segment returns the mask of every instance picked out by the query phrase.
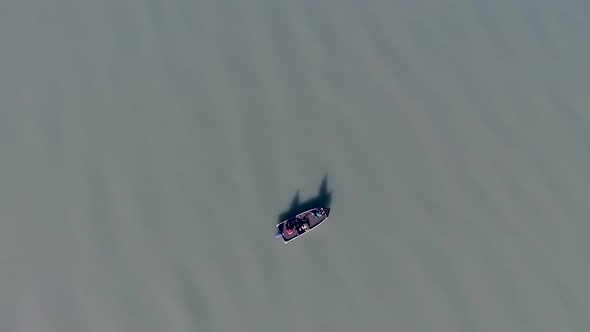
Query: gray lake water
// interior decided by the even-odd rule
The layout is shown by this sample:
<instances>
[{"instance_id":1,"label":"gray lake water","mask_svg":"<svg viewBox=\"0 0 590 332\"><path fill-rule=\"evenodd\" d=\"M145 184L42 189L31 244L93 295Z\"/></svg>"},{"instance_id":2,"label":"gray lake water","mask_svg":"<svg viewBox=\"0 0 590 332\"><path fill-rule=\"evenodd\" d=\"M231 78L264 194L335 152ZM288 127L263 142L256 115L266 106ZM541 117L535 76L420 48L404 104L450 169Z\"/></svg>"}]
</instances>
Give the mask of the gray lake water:
<instances>
[{"instance_id":1,"label":"gray lake water","mask_svg":"<svg viewBox=\"0 0 590 332\"><path fill-rule=\"evenodd\" d=\"M151 0L19 0L0 3L0 330L9 332L200 331L335 331L532 332L585 331L590 324L590 223L590 42L590 4L581 0L413 1L255 0L233 1ZM331 218L316 230L287 245L274 238L276 221L298 194L301 203L316 199L323 179L331 196Z\"/></svg>"}]
</instances>

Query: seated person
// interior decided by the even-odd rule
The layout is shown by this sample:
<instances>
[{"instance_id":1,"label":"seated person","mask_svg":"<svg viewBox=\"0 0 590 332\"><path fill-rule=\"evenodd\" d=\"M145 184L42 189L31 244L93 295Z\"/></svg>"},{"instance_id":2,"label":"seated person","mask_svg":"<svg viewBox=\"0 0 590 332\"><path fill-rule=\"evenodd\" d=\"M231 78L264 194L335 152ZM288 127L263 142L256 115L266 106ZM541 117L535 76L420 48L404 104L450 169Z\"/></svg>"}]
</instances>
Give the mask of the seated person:
<instances>
[{"instance_id":1,"label":"seated person","mask_svg":"<svg viewBox=\"0 0 590 332\"><path fill-rule=\"evenodd\" d=\"M285 232L290 235L292 234L294 230L294 226L292 222L291 221L287 221L287 223L285 225Z\"/></svg>"}]
</instances>

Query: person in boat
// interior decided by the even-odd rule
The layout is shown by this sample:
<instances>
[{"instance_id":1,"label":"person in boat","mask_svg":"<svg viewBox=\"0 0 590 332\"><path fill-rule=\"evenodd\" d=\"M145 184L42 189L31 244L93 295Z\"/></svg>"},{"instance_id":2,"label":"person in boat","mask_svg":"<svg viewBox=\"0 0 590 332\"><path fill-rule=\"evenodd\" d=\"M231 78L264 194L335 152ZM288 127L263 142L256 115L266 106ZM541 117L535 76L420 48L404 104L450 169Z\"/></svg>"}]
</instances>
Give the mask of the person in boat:
<instances>
[{"instance_id":1,"label":"person in boat","mask_svg":"<svg viewBox=\"0 0 590 332\"><path fill-rule=\"evenodd\" d=\"M294 232L294 226L292 222L291 221L287 221L285 225L285 232L290 235Z\"/></svg>"},{"instance_id":2,"label":"person in boat","mask_svg":"<svg viewBox=\"0 0 590 332\"><path fill-rule=\"evenodd\" d=\"M317 218L321 218L323 214L323 209L319 209L315 211L315 215Z\"/></svg>"}]
</instances>

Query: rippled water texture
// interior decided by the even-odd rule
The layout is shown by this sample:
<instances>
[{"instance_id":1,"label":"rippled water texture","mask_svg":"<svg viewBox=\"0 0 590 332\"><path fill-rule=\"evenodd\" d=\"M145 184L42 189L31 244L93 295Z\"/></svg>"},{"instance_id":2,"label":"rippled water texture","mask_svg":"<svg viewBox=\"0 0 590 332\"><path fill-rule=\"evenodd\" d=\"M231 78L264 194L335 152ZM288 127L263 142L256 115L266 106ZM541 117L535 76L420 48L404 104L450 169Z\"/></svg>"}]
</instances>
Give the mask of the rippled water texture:
<instances>
[{"instance_id":1,"label":"rippled water texture","mask_svg":"<svg viewBox=\"0 0 590 332\"><path fill-rule=\"evenodd\" d=\"M393 1L275 0L211 1L18 0L0 4L0 330L33 332L176 331L323 331L550 332L587 330L590 323L589 245L590 137L590 6L582 0L542 1ZM317 198L324 177L332 211L329 220L314 231L286 245L274 238L276 220L299 198L299 205Z\"/></svg>"}]
</instances>

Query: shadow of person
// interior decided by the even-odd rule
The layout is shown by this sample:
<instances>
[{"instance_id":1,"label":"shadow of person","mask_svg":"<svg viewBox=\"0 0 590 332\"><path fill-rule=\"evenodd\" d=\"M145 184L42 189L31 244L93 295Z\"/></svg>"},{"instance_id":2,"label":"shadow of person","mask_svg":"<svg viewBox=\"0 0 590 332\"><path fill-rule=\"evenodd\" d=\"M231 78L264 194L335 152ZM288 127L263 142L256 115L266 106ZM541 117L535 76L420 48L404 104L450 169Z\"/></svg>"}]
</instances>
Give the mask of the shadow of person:
<instances>
[{"instance_id":1,"label":"shadow of person","mask_svg":"<svg viewBox=\"0 0 590 332\"><path fill-rule=\"evenodd\" d=\"M290 207L286 210L279 214L277 221L281 222L300 213L305 211L319 206L329 208L332 198L333 191L328 192L327 187L327 176L326 174L320 186L319 191L317 195L303 202L300 202L299 189L296 193L291 203Z\"/></svg>"}]
</instances>

